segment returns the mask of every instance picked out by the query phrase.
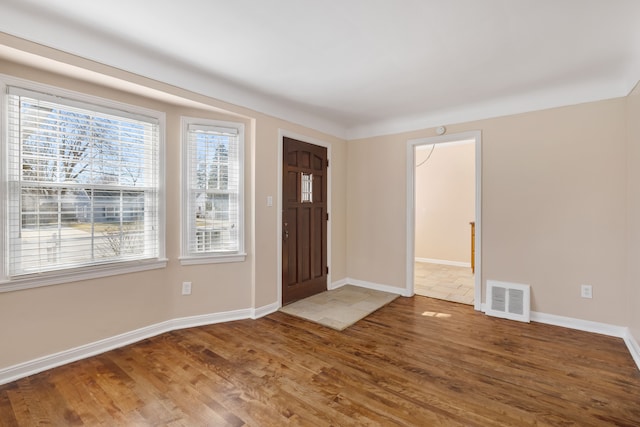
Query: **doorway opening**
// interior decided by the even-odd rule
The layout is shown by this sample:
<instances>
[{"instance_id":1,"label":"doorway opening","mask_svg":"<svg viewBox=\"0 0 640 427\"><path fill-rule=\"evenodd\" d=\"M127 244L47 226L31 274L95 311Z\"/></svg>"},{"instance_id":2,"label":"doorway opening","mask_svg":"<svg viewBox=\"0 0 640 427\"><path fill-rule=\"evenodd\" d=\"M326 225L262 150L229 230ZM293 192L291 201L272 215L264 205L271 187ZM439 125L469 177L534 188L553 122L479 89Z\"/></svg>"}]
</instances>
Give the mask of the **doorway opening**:
<instances>
[{"instance_id":1,"label":"doorway opening","mask_svg":"<svg viewBox=\"0 0 640 427\"><path fill-rule=\"evenodd\" d=\"M479 311L481 307L481 149L481 133L477 131L407 141L407 289L412 293L472 305Z\"/></svg>"}]
</instances>

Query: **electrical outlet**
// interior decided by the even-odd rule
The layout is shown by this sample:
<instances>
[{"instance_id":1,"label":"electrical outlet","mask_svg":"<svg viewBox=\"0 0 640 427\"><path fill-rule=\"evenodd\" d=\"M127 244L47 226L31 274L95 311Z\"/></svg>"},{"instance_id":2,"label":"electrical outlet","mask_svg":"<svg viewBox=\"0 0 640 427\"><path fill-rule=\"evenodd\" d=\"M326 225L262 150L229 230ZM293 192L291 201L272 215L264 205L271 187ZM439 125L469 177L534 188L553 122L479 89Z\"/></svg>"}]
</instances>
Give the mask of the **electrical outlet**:
<instances>
[{"instance_id":1,"label":"electrical outlet","mask_svg":"<svg viewBox=\"0 0 640 427\"><path fill-rule=\"evenodd\" d=\"M192 283L190 282L183 282L182 285L182 295L190 295L191 293L192 287Z\"/></svg>"},{"instance_id":2,"label":"electrical outlet","mask_svg":"<svg viewBox=\"0 0 640 427\"><path fill-rule=\"evenodd\" d=\"M585 284L581 285L581 297L584 298L593 298L592 286L590 285L583 285Z\"/></svg>"}]
</instances>

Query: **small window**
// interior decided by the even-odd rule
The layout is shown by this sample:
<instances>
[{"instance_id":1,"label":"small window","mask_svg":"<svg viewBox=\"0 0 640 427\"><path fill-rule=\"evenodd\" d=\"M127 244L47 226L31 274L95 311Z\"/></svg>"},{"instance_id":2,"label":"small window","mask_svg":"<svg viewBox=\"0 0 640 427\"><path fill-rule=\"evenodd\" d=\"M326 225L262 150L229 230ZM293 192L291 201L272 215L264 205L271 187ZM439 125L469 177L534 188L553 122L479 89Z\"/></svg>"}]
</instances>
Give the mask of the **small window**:
<instances>
[{"instance_id":1,"label":"small window","mask_svg":"<svg viewBox=\"0 0 640 427\"><path fill-rule=\"evenodd\" d=\"M301 202L305 203L305 202L309 203L313 203L313 174L301 173Z\"/></svg>"},{"instance_id":2,"label":"small window","mask_svg":"<svg viewBox=\"0 0 640 427\"><path fill-rule=\"evenodd\" d=\"M45 281L49 284L73 280L73 274L100 276L117 274L119 266L130 271L142 265L140 261L156 262L165 265L160 212L160 191L162 155L161 134L162 112L153 117L148 110L60 90L57 96L55 88L47 87L47 93L31 89L28 82L23 82L26 87L5 86L6 131L2 162L7 166L4 176L8 185L1 216L5 222L4 244L6 249L0 280L10 284Z\"/></svg>"},{"instance_id":3,"label":"small window","mask_svg":"<svg viewBox=\"0 0 640 427\"><path fill-rule=\"evenodd\" d=\"M245 257L243 239L244 218L243 211L243 166L244 124L183 117L182 121L183 135L183 230L181 263L186 264L220 262L243 261Z\"/></svg>"}]
</instances>

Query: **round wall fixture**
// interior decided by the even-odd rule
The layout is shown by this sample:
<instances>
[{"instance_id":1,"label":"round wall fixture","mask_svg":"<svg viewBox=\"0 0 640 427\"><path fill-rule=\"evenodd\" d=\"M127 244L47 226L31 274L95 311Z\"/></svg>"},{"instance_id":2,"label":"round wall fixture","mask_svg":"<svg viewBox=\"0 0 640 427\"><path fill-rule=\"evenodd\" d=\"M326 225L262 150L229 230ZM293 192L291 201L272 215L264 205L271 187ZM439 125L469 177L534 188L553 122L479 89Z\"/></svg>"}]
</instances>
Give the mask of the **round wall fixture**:
<instances>
[{"instance_id":1,"label":"round wall fixture","mask_svg":"<svg viewBox=\"0 0 640 427\"><path fill-rule=\"evenodd\" d=\"M444 126L440 126L436 128L436 131L437 135L442 135L446 132L446 128Z\"/></svg>"}]
</instances>

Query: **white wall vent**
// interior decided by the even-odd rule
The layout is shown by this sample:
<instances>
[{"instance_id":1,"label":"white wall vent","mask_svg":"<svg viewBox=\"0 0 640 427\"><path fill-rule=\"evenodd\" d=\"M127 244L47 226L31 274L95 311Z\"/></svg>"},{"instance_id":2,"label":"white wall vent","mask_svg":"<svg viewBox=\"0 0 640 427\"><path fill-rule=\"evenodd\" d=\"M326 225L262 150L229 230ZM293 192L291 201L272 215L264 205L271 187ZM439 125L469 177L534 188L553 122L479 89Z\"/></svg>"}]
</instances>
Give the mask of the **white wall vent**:
<instances>
[{"instance_id":1,"label":"white wall vent","mask_svg":"<svg viewBox=\"0 0 640 427\"><path fill-rule=\"evenodd\" d=\"M530 322L530 286L521 284L510 283L488 280L487 283L487 301L485 314L498 317L525 322Z\"/></svg>"}]
</instances>

